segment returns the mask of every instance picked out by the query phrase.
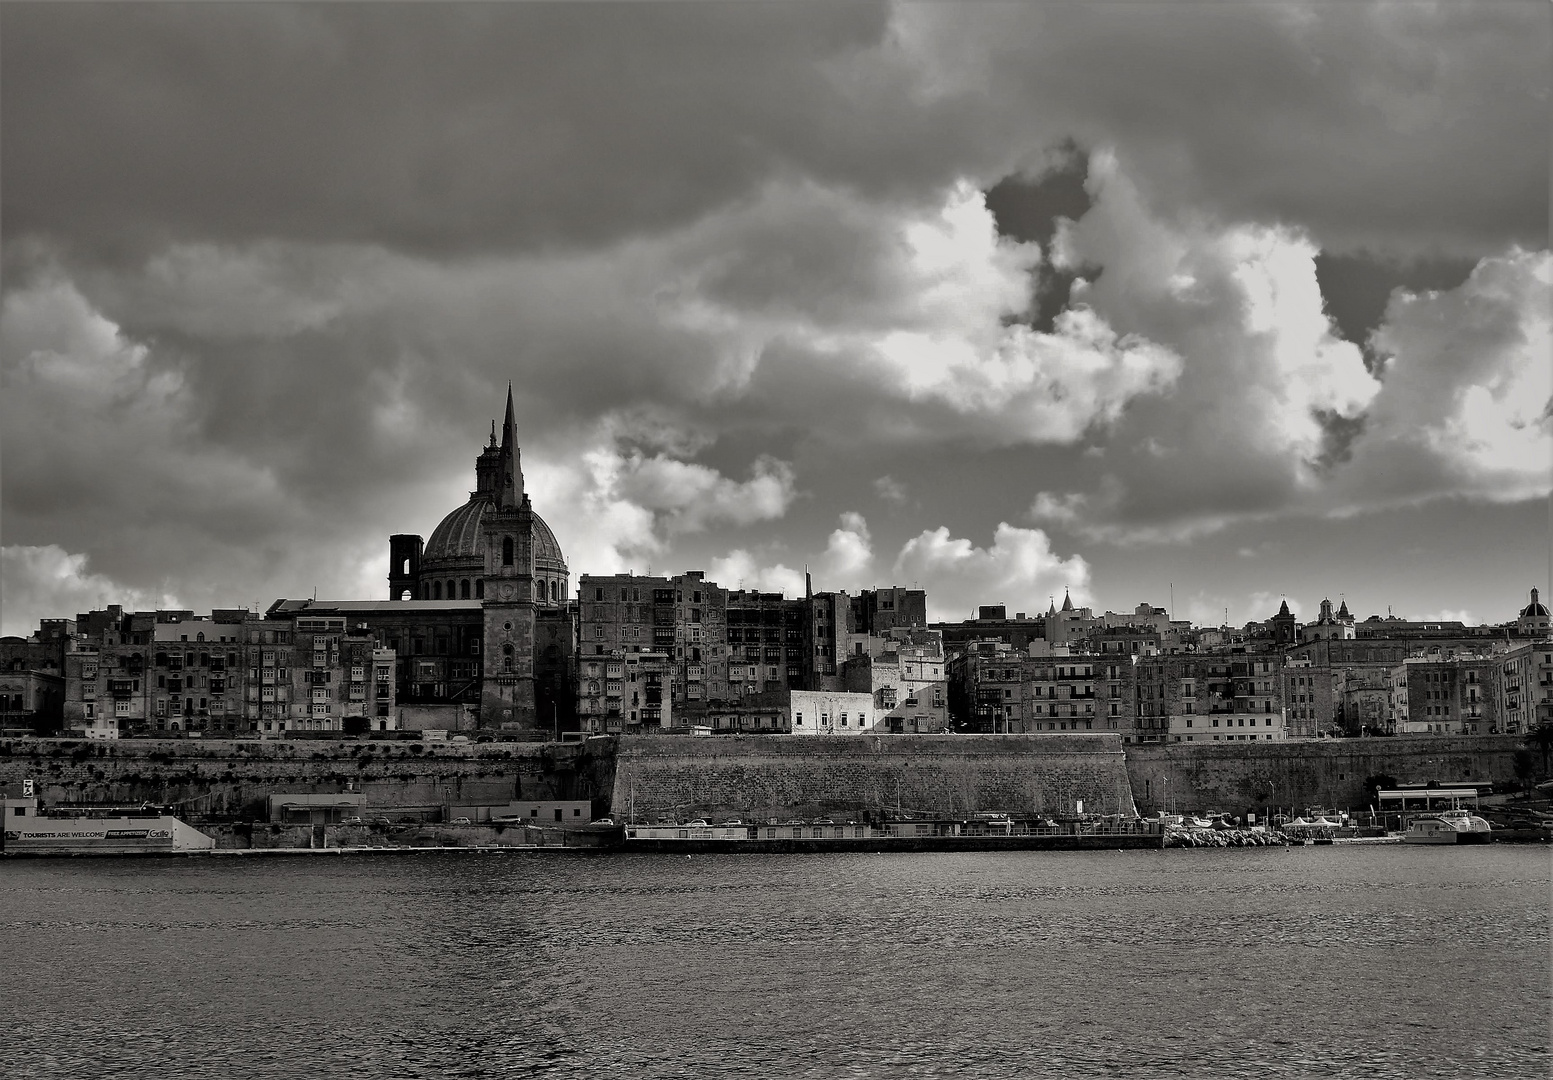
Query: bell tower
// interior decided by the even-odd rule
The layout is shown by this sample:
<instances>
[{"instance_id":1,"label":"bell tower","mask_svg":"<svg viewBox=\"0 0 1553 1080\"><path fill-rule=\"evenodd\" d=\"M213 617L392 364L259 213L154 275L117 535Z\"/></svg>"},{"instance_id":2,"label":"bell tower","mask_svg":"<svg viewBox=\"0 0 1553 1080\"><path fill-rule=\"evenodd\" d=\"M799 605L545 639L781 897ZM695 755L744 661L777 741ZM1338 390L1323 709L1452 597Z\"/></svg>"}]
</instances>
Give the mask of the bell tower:
<instances>
[{"instance_id":1,"label":"bell tower","mask_svg":"<svg viewBox=\"0 0 1553 1080\"><path fill-rule=\"evenodd\" d=\"M500 447L493 444L482 454L476 471L479 489L492 491L491 504L482 517L480 529L483 558L484 627L481 726L495 728L511 725L527 729L536 726L534 668L535 620L533 512L523 484L519 449L516 438L512 389L509 383Z\"/></svg>"}]
</instances>

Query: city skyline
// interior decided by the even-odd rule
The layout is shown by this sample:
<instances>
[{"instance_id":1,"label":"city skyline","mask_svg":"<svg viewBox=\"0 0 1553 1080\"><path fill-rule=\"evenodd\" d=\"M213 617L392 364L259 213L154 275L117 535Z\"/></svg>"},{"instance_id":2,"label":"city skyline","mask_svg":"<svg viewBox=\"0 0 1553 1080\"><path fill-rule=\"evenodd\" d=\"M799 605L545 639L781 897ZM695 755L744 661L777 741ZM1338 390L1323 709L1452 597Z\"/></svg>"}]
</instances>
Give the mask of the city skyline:
<instances>
[{"instance_id":1,"label":"city skyline","mask_svg":"<svg viewBox=\"0 0 1553 1080\"><path fill-rule=\"evenodd\" d=\"M1051 598L1125 612L1146 601L1198 623L1265 621L1284 598L1307 621L1325 596L1368 614L1504 623L1549 579L1550 383L1547 213L1550 14L1544 4L1438 8L1162 5L1150 8L872 6L8 6L1 12L3 432L4 633L106 604L207 610L294 597L385 598L388 533L425 533L458 504L510 379L528 487L579 576L700 570L724 585L801 594L806 566L820 589L923 588L932 618L960 620L982 603L1038 614Z\"/></svg>"}]
</instances>

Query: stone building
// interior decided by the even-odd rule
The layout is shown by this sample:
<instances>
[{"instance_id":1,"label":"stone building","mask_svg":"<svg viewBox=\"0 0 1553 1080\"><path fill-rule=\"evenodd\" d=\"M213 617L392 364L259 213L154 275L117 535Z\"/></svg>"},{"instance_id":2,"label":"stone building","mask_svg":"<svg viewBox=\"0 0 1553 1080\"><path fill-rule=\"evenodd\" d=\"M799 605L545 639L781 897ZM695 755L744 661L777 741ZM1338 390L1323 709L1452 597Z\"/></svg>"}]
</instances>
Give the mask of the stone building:
<instances>
[{"instance_id":1,"label":"stone building","mask_svg":"<svg viewBox=\"0 0 1553 1080\"><path fill-rule=\"evenodd\" d=\"M1330 599L1322 599L1318 617L1316 621L1303 627L1301 640L1308 641L1334 639L1351 640L1356 637L1355 621L1348 609L1345 600L1341 603L1341 607L1334 613Z\"/></svg>"},{"instance_id":2,"label":"stone building","mask_svg":"<svg viewBox=\"0 0 1553 1080\"><path fill-rule=\"evenodd\" d=\"M1515 628L1523 635L1539 637L1546 637L1553 628L1548 607L1539 601L1539 591L1533 587L1530 592L1530 603L1519 612Z\"/></svg>"},{"instance_id":3,"label":"stone building","mask_svg":"<svg viewBox=\"0 0 1553 1080\"><path fill-rule=\"evenodd\" d=\"M1275 651L1258 652L1173 654L1137 658L1133 671L1135 721L1131 737L1124 736L1124 741L1159 742L1171 740L1175 717L1206 717L1210 729L1212 716L1223 714L1282 718L1284 706L1281 671L1284 658Z\"/></svg>"},{"instance_id":4,"label":"stone building","mask_svg":"<svg viewBox=\"0 0 1553 1080\"><path fill-rule=\"evenodd\" d=\"M1481 655L1458 655L1447 658L1413 657L1394 667L1392 674L1394 713L1392 720L1394 734L1424 734L1476 735L1493 733L1501 727L1498 690L1500 661L1493 657Z\"/></svg>"},{"instance_id":5,"label":"stone building","mask_svg":"<svg viewBox=\"0 0 1553 1080\"><path fill-rule=\"evenodd\" d=\"M473 683L481 726L529 729L541 726L542 703L538 695L536 650L542 650L536 626L541 611L564 610L569 600L569 573L562 551L551 530L533 509L524 484L515 426L512 392L509 386L499 445L493 423L490 441L475 461L476 485L466 502L443 518L424 545L419 535L401 534L390 537L389 595L392 603L471 603L479 606L480 635L470 656L478 677ZM551 702L552 713L559 710L559 702Z\"/></svg>"},{"instance_id":6,"label":"stone building","mask_svg":"<svg viewBox=\"0 0 1553 1080\"><path fill-rule=\"evenodd\" d=\"M63 723L65 691L65 658L74 636L75 621L66 619L43 619L38 631L25 638L14 636L0 637L0 729L31 734L53 733L59 730Z\"/></svg>"},{"instance_id":7,"label":"stone building","mask_svg":"<svg viewBox=\"0 0 1553 1080\"><path fill-rule=\"evenodd\" d=\"M842 681L847 692L870 694L879 726L893 733L927 733L948 731L947 672L941 633L932 629L904 626L885 630L882 634L852 637L854 650L842 666Z\"/></svg>"},{"instance_id":8,"label":"stone building","mask_svg":"<svg viewBox=\"0 0 1553 1080\"><path fill-rule=\"evenodd\" d=\"M676 728L711 725L711 714L733 715L728 706L753 696L797 690L841 689L841 668L856 637L851 628L853 605L846 593L823 593L797 598L751 590L729 590L707 580L703 572L692 571L672 577L634 575L582 576L578 585L577 710L585 730L632 730L624 697L610 694L611 680L592 677L595 667L647 652L663 653L668 662L667 700Z\"/></svg>"},{"instance_id":9,"label":"stone building","mask_svg":"<svg viewBox=\"0 0 1553 1080\"><path fill-rule=\"evenodd\" d=\"M1081 731L1129 732L1133 719L1130 709L1122 708L1122 699L1133 687L1134 663L1131 658L1107 657L1093 653L1066 652L1059 646L1038 656L1022 655L1010 649L973 648L949 662L950 697L955 706L956 719L969 730L978 732L1048 734Z\"/></svg>"},{"instance_id":10,"label":"stone building","mask_svg":"<svg viewBox=\"0 0 1553 1080\"><path fill-rule=\"evenodd\" d=\"M861 634L880 635L895 628L925 627L927 623L925 591L892 586L862 591L850 598L850 632Z\"/></svg>"}]
</instances>

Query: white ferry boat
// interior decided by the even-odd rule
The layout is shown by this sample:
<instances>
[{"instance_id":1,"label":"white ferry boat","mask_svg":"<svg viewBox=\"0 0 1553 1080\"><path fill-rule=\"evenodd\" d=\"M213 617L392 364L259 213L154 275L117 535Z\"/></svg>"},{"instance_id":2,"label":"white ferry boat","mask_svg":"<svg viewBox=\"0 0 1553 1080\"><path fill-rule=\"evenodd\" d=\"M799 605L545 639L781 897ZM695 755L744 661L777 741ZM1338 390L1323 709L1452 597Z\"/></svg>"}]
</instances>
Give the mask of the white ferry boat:
<instances>
[{"instance_id":1,"label":"white ferry boat","mask_svg":"<svg viewBox=\"0 0 1553 1080\"><path fill-rule=\"evenodd\" d=\"M79 806L43 808L31 792L14 796L7 791L3 801L3 830L0 834L0 854L7 856L165 854L209 851L215 848L215 840L172 815L168 809L148 806Z\"/></svg>"},{"instance_id":2,"label":"white ferry boat","mask_svg":"<svg viewBox=\"0 0 1553 1080\"><path fill-rule=\"evenodd\" d=\"M1445 844L1486 843L1490 841L1492 828L1489 822L1462 808L1412 817L1402 838L1405 843L1418 844Z\"/></svg>"}]
</instances>

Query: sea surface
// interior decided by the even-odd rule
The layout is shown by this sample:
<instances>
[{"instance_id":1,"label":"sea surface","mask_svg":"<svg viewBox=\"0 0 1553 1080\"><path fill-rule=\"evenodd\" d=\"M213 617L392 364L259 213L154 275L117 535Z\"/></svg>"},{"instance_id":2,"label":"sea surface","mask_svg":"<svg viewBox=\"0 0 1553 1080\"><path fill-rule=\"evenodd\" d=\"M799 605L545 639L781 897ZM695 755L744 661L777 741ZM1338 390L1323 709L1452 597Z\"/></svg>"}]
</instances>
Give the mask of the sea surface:
<instances>
[{"instance_id":1,"label":"sea surface","mask_svg":"<svg viewBox=\"0 0 1553 1080\"><path fill-rule=\"evenodd\" d=\"M1117 852L670 856L440 853L0 862L0 1076L11 1077L809 1077L1548 1077L1550 851L1537 847L1353 846Z\"/></svg>"}]
</instances>

